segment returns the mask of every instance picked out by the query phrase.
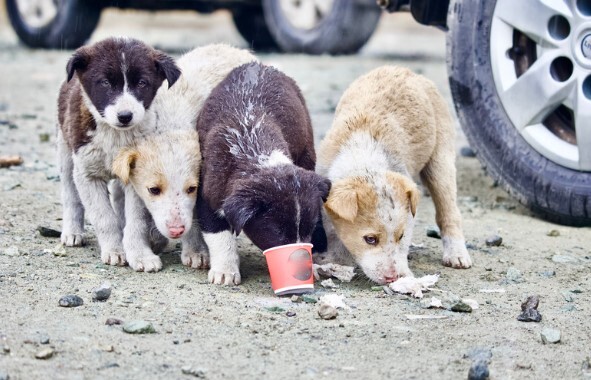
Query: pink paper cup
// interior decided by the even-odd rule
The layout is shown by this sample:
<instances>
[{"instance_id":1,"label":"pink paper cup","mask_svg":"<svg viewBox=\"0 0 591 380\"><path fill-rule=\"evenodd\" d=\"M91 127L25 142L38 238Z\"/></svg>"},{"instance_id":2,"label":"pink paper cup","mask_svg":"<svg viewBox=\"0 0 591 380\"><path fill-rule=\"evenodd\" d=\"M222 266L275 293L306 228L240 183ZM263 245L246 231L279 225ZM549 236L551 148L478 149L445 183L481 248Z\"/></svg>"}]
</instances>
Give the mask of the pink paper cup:
<instances>
[{"instance_id":1,"label":"pink paper cup","mask_svg":"<svg viewBox=\"0 0 591 380\"><path fill-rule=\"evenodd\" d=\"M312 257L311 250L313 245L309 243L296 243L269 248L262 253L265 255L270 274L272 290L279 296L283 295L300 294L312 292L314 288L314 280L312 268Z\"/></svg>"}]
</instances>

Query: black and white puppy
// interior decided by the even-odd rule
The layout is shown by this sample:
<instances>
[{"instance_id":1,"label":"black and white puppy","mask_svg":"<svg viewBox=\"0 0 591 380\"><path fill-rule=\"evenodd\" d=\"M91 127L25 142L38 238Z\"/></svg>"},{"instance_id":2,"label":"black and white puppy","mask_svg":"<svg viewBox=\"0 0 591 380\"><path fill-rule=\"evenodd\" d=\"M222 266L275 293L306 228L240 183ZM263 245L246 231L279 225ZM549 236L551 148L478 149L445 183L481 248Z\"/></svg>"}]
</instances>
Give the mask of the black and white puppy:
<instances>
[{"instance_id":1,"label":"black and white puppy","mask_svg":"<svg viewBox=\"0 0 591 380\"><path fill-rule=\"evenodd\" d=\"M236 241L236 236L243 230L253 243L263 250L275 246L299 242L310 242L320 219L322 206L330 191L330 182L314 172L316 159L311 122L302 94L293 80L277 70L254 61L236 68L211 92L197 121L203 163L197 206L200 223L210 255L209 281L216 284L239 284L241 280Z\"/></svg>"},{"instance_id":2,"label":"black and white puppy","mask_svg":"<svg viewBox=\"0 0 591 380\"><path fill-rule=\"evenodd\" d=\"M85 209L95 229L101 251L101 261L113 265L123 265L126 261L122 243L122 225L109 201L108 181L114 177L111 169L114 158L121 148L133 145L139 139L152 133L156 123L156 116L150 107L157 92L165 79L171 87L181 74L172 58L137 40L125 38L110 38L77 50L67 64L67 81L62 84L58 101L58 123L57 141L62 187L63 217L62 243L68 246L83 245L84 219Z\"/></svg>"}]
</instances>

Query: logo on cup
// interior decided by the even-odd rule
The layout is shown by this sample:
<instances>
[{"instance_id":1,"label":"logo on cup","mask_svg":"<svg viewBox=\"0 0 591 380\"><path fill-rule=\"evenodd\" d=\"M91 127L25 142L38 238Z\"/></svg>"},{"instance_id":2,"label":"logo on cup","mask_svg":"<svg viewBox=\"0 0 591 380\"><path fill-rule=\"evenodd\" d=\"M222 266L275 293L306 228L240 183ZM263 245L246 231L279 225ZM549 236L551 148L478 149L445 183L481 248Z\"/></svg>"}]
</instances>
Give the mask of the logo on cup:
<instances>
[{"instance_id":1,"label":"logo on cup","mask_svg":"<svg viewBox=\"0 0 591 380\"><path fill-rule=\"evenodd\" d=\"M292 268L292 276L297 279L301 281L305 281L310 279L312 275L311 254L306 250L300 248L290 254L288 261Z\"/></svg>"}]
</instances>

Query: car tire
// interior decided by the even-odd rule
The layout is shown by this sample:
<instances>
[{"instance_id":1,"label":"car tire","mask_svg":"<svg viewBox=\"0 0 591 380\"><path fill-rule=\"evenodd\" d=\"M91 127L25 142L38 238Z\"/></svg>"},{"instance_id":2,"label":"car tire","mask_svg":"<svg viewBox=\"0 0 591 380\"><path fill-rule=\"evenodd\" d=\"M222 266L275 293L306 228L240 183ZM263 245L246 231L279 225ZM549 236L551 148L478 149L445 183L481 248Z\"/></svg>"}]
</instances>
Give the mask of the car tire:
<instances>
[{"instance_id":1,"label":"car tire","mask_svg":"<svg viewBox=\"0 0 591 380\"><path fill-rule=\"evenodd\" d=\"M473 1L451 0L448 14L447 59L450 87L458 116L466 136L488 174L493 178L522 203L544 218L557 223L576 226L591 226L591 172L576 170L560 165L541 154L528 143L511 120L502 103L493 74L491 62L491 24L497 0L483 1Z\"/></svg>"},{"instance_id":2,"label":"car tire","mask_svg":"<svg viewBox=\"0 0 591 380\"><path fill-rule=\"evenodd\" d=\"M270 33L265 20L262 7L260 6L243 6L232 10L233 20L236 27L239 32L249 45L250 48L256 51L278 51L278 46Z\"/></svg>"},{"instance_id":3,"label":"car tire","mask_svg":"<svg viewBox=\"0 0 591 380\"><path fill-rule=\"evenodd\" d=\"M73 49L81 46L86 42L96 27L100 17L101 8L97 1L73 0L66 0L57 2L57 10L54 18L49 21L46 25L38 26L29 25L20 12L18 6L18 0L6 0L6 7L9 18L13 28L21 41L26 45L33 48L62 49Z\"/></svg>"},{"instance_id":4,"label":"car tire","mask_svg":"<svg viewBox=\"0 0 591 380\"><path fill-rule=\"evenodd\" d=\"M316 25L310 28L301 28L292 24L281 5L282 0L263 0L263 7L265 19L270 33L281 49L286 52L314 54L351 54L357 52L368 40L376 29L381 14L381 10L374 0L335 0L331 8Z\"/></svg>"}]
</instances>

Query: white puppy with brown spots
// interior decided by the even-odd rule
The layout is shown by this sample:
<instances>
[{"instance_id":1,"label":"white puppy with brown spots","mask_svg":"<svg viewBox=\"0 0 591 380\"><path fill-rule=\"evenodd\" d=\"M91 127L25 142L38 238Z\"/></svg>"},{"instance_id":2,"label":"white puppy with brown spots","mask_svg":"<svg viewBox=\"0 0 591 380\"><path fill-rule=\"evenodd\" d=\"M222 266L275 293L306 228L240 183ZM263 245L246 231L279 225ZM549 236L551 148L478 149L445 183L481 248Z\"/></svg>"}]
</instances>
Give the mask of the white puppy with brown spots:
<instances>
[{"instance_id":1,"label":"white puppy with brown spots","mask_svg":"<svg viewBox=\"0 0 591 380\"><path fill-rule=\"evenodd\" d=\"M182 240L181 260L183 264L196 268L209 268L209 255L194 214L200 172L201 156L196 121L206 99L212 90L234 68L257 59L249 51L221 44L215 44L194 49L181 57L176 62L182 74L172 89L161 88L154 100L153 108L155 113L156 125L154 134L140 141L134 145L121 150L113 162L113 173L125 184L125 225L123 244L129 266L138 271L159 271L162 267L161 259L154 253L150 242L162 237Z\"/></svg>"},{"instance_id":2,"label":"white puppy with brown spots","mask_svg":"<svg viewBox=\"0 0 591 380\"><path fill-rule=\"evenodd\" d=\"M430 192L436 208L436 220L441 231L443 246L443 264L456 268L468 268L473 264L466 249L461 224L461 216L456 203L456 176L454 139L456 131L444 100L431 81L404 68L385 66L376 69L354 81L343 95L337 107L332 128L328 132L319 149L319 173L331 179L332 187L324 209L328 217L325 221L328 238L328 253L323 260L357 263L370 279L381 284L393 282L400 277L412 276L407 259L419 194L412 177L418 174Z\"/></svg>"}]
</instances>

